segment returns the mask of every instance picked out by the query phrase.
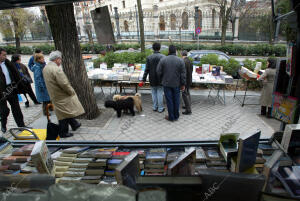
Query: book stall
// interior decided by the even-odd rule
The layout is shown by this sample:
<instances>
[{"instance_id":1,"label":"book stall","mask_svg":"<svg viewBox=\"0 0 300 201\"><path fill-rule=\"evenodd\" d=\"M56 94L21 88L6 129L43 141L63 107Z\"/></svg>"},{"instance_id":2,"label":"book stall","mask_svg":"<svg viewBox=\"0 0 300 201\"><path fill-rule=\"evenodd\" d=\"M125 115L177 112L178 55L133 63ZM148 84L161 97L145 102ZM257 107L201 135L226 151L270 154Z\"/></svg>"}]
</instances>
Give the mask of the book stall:
<instances>
[{"instance_id":1,"label":"book stall","mask_svg":"<svg viewBox=\"0 0 300 201\"><path fill-rule=\"evenodd\" d=\"M138 64L132 65L115 63L111 69L108 69L106 63L100 64L100 68L96 68L88 71L88 77L92 82L99 81L101 90L104 95L103 86L103 82L109 82L111 87L110 89L110 93L118 93L118 85L119 87L119 93L125 92L126 94L125 88L131 85L135 85L135 91L137 94L139 84L142 80L146 66L145 64ZM192 83L195 85L204 84L210 89L209 93L209 97L213 98L220 101L221 103L225 104L225 89L226 85L233 84L233 80L232 76L226 74L220 66L213 66L208 64L204 64L201 66L194 66L192 76ZM216 97L211 96L214 89L216 92ZM147 77L147 83L149 82L149 78ZM224 94L221 97L221 91Z\"/></svg>"},{"instance_id":2,"label":"book stall","mask_svg":"<svg viewBox=\"0 0 300 201\"><path fill-rule=\"evenodd\" d=\"M150 200L145 194L153 194L161 197L156 200L201 200L205 199L229 201L240 200L259 200L261 196L265 194L272 197L284 196L292 199L300 197L300 168L300 140L299 136L300 125L289 124L283 133L277 133L269 140L260 140L260 130L250 133L243 138L236 133L221 134L219 141L195 142L79 142L41 141L16 141L10 142L2 138L0 149L0 184L3 196L11 186L19 190L8 195L10 200L14 200L16 196L23 196L24 200L30 196L37 196L48 197L44 200L50 200L51 193L22 193L39 189L47 192L56 188L69 188L94 189L100 195L105 188L113 186L120 186L116 188L132 198L128 200Z\"/></svg>"}]
</instances>

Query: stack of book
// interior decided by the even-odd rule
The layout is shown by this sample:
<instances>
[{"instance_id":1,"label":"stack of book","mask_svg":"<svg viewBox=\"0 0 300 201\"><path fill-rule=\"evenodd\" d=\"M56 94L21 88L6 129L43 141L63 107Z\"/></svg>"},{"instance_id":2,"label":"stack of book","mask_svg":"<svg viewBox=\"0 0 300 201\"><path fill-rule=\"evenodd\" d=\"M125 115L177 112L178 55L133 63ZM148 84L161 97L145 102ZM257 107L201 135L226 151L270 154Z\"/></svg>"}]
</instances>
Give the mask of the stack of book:
<instances>
[{"instance_id":1,"label":"stack of book","mask_svg":"<svg viewBox=\"0 0 300 201\"><path fill-rule=\"evenodd\" d=\"M88 149L88 147L70 147L72 148L65 149L61 151L56 152L57 156L51 156L55 158L55 162L56 168L55 174L58 183L67 182L80 181L80 180L84 175L86 168L87 165L84 165L80 162L84 162L78 158L79 155Z\"/></svg>"},{"instance_id":2,"label":"stack of book","mask_svg":"<svg viewBox=\"0 0 300 201\"><path fill-rule=\"evenodd\" d=\"M144 171L146 176L149 175L153 175L162 176L166 174L166 169L165 165L167 156L167 152L165 148L152 148L154 149L149 149L146 154L146 158L144 166L145 166Z\"/></svg>"},{"instance_id":3,"label":"stack of book","mask_svg":"<svg viewBox=\"0 0 300 201\"><path fill-rule=\"evenodd\" d=\"M206 167L207 165L208 169L212 169L218 171L224 172L228 172L227 165L227 164L224 158L219 152L217 148L207 148L205 154L206 152Z\"/></svg>"},{"instance_id":4,"label":"stack of book","mask_svg":"<svg viewBox=\"0 0 300 201\"><path fill-rule=\"evenodd\" d=\"M196 162L197 163L193 164L193 166L194 172L193 170L193 175L199 175L200 171L204 169L207 169L207 167L206 163L207 159L206 154L203 148L201 147L197 147L196 150Z\"/></svg>"},{"instance_id":5,"label":"stack of book","mask_svg":"<svg viewBox=\"0 0 300 201\"><path fill-rule=\"evenodd\" d=\"M31 159L30 155L32 150L34 146L34 144L30 145L26 145L20 148L12 149L12 147L9 142L4 142L0 147L1 152L0 157L1 164L0 169L0 173L7 174L13 174L26 173L26 171L22 171L23 169L27 167L28 163Z\"/></svg>"},{"instance_id":6,"label":"stack of book","mask_svg":"<svg viewBox=\"0 0 300 201\"><path fill-rule=\"evenodd\" d=\"M0 154L3 154L8 153L13 149L10 142L1 142L0 145Z\"/></svg>"}]
</instances>

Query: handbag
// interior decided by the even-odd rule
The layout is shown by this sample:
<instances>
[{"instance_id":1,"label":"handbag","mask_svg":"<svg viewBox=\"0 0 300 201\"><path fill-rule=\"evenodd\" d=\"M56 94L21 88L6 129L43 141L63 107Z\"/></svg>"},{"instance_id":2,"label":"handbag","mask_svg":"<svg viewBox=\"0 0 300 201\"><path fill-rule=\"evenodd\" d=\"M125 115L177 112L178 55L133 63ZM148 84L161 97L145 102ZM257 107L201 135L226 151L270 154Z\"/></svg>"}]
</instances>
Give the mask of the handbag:
<instances>
[{"instance_id":1,"label":"handbag","mask_svg":"<svg viewBox=\"0 0 300 201\"><path fill-rule=\"evenodd\" d=\"M53 103L52 105L51 103L46 106L46 113L48 122L47 125L47 135L46 140L56 140L59 135L59 125L56 124L51 122L49 114L49 108L52 108L53 110Z\"/></svg>"}]
</instances>

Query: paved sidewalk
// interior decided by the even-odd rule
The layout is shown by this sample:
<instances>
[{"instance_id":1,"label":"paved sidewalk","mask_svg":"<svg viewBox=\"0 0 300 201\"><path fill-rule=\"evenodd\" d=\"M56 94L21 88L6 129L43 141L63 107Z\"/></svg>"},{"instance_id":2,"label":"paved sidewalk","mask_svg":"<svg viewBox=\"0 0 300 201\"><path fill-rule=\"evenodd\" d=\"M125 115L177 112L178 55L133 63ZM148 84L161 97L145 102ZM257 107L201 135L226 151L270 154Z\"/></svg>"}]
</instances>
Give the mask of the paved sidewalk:
<instances>
[{"instance_id":1,"label":"paved sidewalk","mask_svg":"<svg viewBox=\"0 0 300 201\"><path fill-rule=\"evenodd\" d=\"M104 108L104 100L111 96L104 97L99 88L95 87L95 93L99 108L101 108L101 114L96 120L87 120L79 119L83 126L77 130L72 138L60 139L66 141L74 140L93 141L163 141L170 140L174 141L193 140L215 140L219 138L220 133L237 132L242 136L259 128L262 132L261 137L266 138L270 137L278 129L280 124L278 120L265 118L258 115L260 111L260 106L249 106L241 107L237 101L233 99L233 92L226 91L226 106L219 103L215 103L210 99L207 98L208 90L192 90L192 115L181 115L177 122L169 122L163 119L167 112L161 113L153 112L151 105L151 96L150 91L142 91L143 108L143 112L137 114L133 117L130 115L124 115L120 118L117 118L116 113L111 109ZM47 122L46 117L41 114L41 106L33 106L25 109L22 103L22 110L27 123L34 128L46 128ZM254 103L258 103L260 97L253 97L250 101ZM10 116L9 127L15 126L12 116ZM57 122L55 115L51 115L52 122ZM108 88L105 88L105 93L109 94ZM250 92L256 94L256 92Z\"/></svg>"}]
</instances>

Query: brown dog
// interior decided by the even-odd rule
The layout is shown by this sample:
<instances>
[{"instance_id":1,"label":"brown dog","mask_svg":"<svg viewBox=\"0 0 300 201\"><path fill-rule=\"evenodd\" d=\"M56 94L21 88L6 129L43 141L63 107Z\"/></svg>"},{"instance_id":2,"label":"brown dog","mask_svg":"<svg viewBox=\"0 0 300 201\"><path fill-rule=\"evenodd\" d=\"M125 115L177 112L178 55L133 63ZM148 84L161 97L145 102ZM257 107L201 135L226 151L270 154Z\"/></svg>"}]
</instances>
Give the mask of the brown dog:
<instances>
[{"instance_id":1,"label":"brown dog","mask_svg":"<svg viewBox=\"0 0 300 201\"><path fill-rule=\"evenodd\" d=\"M131 98L133 98L134 102L134 104L138 112L141 112L142 111L142 107L141 94L139 93L137 93L133 96L128 96L114 95L113 98L114 101L120 100L124 100L130 97Z\"/></svg>"}]
</instances>

